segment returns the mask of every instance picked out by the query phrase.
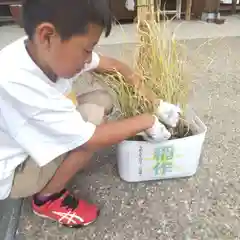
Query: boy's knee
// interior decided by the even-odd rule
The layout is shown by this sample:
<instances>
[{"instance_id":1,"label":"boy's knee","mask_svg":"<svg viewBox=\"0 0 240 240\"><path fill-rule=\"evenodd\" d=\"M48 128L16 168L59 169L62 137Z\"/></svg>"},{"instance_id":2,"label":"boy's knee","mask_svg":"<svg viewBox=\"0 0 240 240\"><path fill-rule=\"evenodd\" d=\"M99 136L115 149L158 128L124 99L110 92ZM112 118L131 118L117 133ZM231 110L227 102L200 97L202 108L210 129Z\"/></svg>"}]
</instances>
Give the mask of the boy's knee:
<instances>
[{"instance_id":1,"label":"boy's knee","mask_svg":"<svg viewBox=\"0 0 240 240\"><path fill-rule=\"evenodd\" d=\"M78 98L78 102L80 106L86 104L93 104L101 107L104 109L104 113L105 115L110 114L114 106L114 104L112 96L105 90L95 90L95 91L81 95Z\"/></svg>"},{"instance_id":2,"label":"boy's knee","mask_svg":"<svg viewBox=\"0 0 240 240\"><path fill-rule=\"evenodd\" d=\"M111 95L106 91L102 90L97 93L99 101L98 99L98 105L103 106L105 111L106 116L107 115L110 114L112 110L114 105L113 103L113 99Z\"/></svg>"},{"instance_id":3,"label":"boy's knee","mask_svg":"<svg viewBox=\"0 0 240 240\"><path fill-rule=\"evenodd\" d=\"M79 105L77 109L81 114L84 120L92 123L95 125L100 125L104 120L105 115L105 111L104 107L95 104L89 103L86 103Z\"/></svg>"}]
</instances>

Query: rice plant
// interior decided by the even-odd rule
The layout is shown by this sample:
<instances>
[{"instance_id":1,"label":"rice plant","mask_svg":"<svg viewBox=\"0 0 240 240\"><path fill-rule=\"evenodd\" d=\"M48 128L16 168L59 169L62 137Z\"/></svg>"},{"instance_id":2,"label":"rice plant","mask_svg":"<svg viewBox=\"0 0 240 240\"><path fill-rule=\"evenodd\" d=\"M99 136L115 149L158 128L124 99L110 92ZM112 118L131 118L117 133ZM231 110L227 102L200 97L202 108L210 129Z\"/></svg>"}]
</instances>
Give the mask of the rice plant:
<instances>
[{"instance_id":1,"label":"rice plant","mask_svg":"<svg viewBox=\"0 0 240 240\"><path fill-rule=\"evenodd\" d=\"M155 113L156 104L159 99L175 104L179 104L183 110L183 119L184 117L184 113L188 99L189 85L188 78L185 72L186 65L183 46L176 41L174 34L170 31L169 26L170 21L166 20L159 22L159 14L150 11L148 19L142 19L138 20L137 28L139 37L139 42L137 45L134 57L134 69L141 77L141 82L137 89L127 83L121 74L117 72L100 78L116 93L119 104L121 113L123 117L129 117L148 112L149 113ZM182 137L189 133L189 129L186 126L186 122L183 120L176 129L172 130L173 135L176 137ZM143 95L147 92L152 96L147 95Z\"/></svg>"}]
</instances>

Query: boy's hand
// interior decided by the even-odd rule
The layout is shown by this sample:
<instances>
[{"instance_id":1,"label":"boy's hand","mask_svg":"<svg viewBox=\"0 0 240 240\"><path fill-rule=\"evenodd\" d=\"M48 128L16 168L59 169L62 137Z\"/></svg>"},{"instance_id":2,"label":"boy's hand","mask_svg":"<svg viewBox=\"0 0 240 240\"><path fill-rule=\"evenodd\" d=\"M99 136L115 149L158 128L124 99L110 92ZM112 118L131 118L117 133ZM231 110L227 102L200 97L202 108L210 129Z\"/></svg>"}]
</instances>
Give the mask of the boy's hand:
<instances>
[{"instance_id":1,"label":"boy's hand","mask_svg":"<svg viewBox=\"0 0 240 240\"><path fill-rule=\"evenodd\" d=\"M163 101L164 100L160 100L156 113L156 115L159 119L159 120L163 122L167 125L172 127L176 127L179 121L179 119L181 111L180 107L173 104L168 103Z\"/></svg>"},{"instance_id":2,"label":"boy's hand","mask_svg":"<svg viewBox=\"0 0 240 240\"><path fill-rule=\"evenodd\" d=\"M155 142L160 142L166 140L168 140L171 136L170 132L169 132L163 124L159 122L158 118L155 115L155 121L152 127L151 128L146 130L145 133L146 135L142 137L145 139L145 140Z\"/></svg>"}]
</instances>

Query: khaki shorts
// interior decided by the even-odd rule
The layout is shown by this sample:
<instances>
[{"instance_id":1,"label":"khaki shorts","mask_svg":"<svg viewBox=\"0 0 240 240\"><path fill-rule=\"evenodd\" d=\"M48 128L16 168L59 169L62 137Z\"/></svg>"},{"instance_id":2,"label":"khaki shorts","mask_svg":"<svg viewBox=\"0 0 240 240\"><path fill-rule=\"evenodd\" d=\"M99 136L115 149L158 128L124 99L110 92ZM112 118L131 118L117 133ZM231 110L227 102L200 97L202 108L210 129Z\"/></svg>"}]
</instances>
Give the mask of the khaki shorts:
<instances>
[{"instance_id":1,"label":"khaki shorts","mask_svg":"<svg viewBox=\"0 0 240 240\"><path fill-rule=\"evenodd\" d=\"M31 196L37 193L43 189L51 179L55 173L57 169L65 158L67 153L59 157L51 162L45 166L40 168L30 157L27 158L23 165L16 170L15 176L12 188L10 195L11 198L23 198ZM81 93L78 96L78 109L84 119L89 121L97 125L101 124L104 120L104 118L111 110L113 106L112 98L109 94L104 88L99 85L90 85L86 92L86 85L84 88L85 92L77 91Z\"/></svg>"}]
</instances>

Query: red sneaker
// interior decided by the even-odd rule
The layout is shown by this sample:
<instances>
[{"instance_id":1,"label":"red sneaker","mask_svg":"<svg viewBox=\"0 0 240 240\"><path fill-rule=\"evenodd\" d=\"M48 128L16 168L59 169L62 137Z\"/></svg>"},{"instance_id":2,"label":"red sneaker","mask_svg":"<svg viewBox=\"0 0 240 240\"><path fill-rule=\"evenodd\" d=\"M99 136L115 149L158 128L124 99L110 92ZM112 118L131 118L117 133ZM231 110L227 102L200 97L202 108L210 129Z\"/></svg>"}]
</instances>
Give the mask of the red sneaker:
<instances>
[{"instance_id":1,"label":"red sneaker","mask_svg":"<svg viewBox=\"0 0 240 240\"><path fill-rule=\"evenodd\" d=\"M95 205L89 204L82 200L78 200L74 197L67 191L63 190L62 192L54 195L45 203L41 205L36 204L35 200L32 201L33 212L37 215L41 217L50 219L56 221L65 226L73 228L77 228L88 225L96 221L97 217L98 217L100 212Z\"/></svg>"}]
</instances>

